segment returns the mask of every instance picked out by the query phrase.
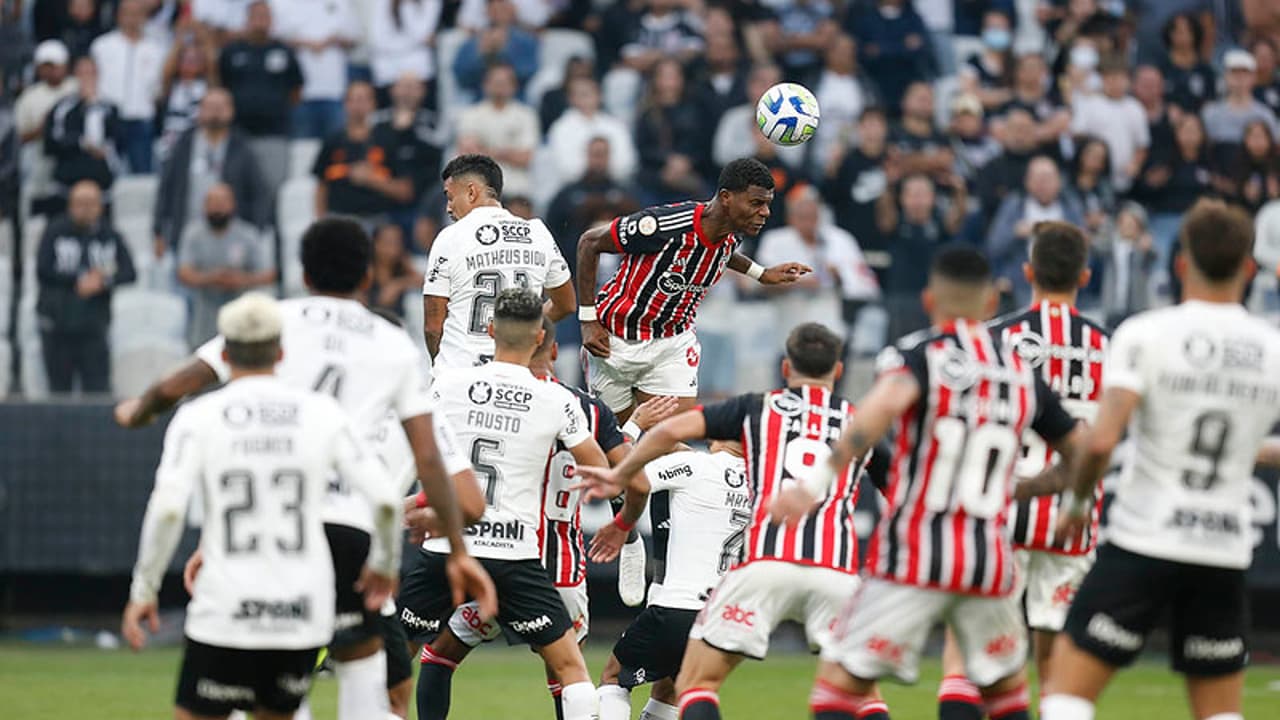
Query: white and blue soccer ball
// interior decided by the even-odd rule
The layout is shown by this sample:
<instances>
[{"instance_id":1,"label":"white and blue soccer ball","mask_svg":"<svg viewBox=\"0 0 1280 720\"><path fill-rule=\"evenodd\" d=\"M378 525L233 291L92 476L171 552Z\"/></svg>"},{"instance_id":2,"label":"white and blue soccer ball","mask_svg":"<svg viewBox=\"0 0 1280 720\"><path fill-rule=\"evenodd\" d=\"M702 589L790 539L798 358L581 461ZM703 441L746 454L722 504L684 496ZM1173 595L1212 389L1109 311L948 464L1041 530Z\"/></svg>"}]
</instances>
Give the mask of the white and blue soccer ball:
<instances>
[{"instance_id":1,"label":"white and blue soccer ball","mask_svg":"<svg viewBox=\"0 0 1280 720\"><path fill-rule=\"evenodd\" d=\"M816 98L810 90L796 83L780 83L768 89L760 98L757 104L757 125L764 136L775 144L783 146L796 146L808 141L816 132L820 118L820 109Z\"/></svg>"}]
</instances>

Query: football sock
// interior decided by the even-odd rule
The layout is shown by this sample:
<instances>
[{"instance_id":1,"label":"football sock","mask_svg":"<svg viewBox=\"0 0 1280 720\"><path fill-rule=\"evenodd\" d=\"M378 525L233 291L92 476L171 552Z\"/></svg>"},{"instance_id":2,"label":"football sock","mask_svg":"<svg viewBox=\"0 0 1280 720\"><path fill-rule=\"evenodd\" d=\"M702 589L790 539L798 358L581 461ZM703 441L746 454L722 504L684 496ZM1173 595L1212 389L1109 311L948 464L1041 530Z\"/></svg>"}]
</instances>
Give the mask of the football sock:
<instances>
[{"instance_id":1,"label":"football sock","mask_svg":"<svg viewBox=\"0 0 1280 720\"><path fill-rule=\"evenodd\" d=\"M385 652L380 650L372 655L352 661L334 662L335 672L338 684L338 720L360 720L372 717L385 717L391 710L386 688L387 669Z\"/></svg>"},{"instance_id":2,"label":"football sock","mask_svg":"<svg viewBox=\"0 0 1280 720\"><path fill-rule=\"evenodd\" d=\"M857 720L859 709L869 702L865 696L855 695L820 679L816 681L809 697L809 707L815 720Z\"/></svg>"},{"instance_id":3,"label":"football sock","mask_svg":"<svg viewBox=\"0 0 1280 720\"><path fill-rule=\"evenodd\" d=\"M678 720L679 713L679 709L675 706L650 698L642 710L639 716L639 720Z\"/></svg>"},{"instance_id":4,"label":"football sock","mask_svg":"<svg viewBox=\"0 0 1280 720\"><path fill-rule=\"evenodd\" d=\"M1029 694L1027 688L1024 684L1013 690L993 697L984 698L986 714L993 720L1029 720Z\"/></svg>"},{"instance_id":5,"label":"football sock","mask_svg":"<svg viewBox=\"0 0 1280 720\"><path fill-rule=\"evenodd\" d=\"M599 702L599 720L630 720L631 708L630 691L617 685L601 685L597 690Z\"/></svg>"},{"instance_id":6,"label":"football sock","mask_svg":"<svg viewBox=\"0 0 1280 720\"><path fill-rule=\"evenodd\" d=\"M1095 711L1094 704L1086 699L1064 694L1051 694L1041 699L1040 706L1040 714L1041 720L1093 720Z\"/></svg>"},{"instance_id":7,"label":"football sock","mask_svg":"<svg viewBox=\"0 0 1280 720\"><path fill-rule=\"evenodd\" d=\"M564 720L564 715L562 699L562 687L559 682L548 680L547 687L549 692L552 697L555 711L556 720Z\"/></svg>"},{"instance_id":8,"label":"football sock","mask_svg":"<svg viewBox=\"0 0 1280 720\"><path fill-rule=\"evenodd\" d=\"M1205 720L1244 720L1243 714L1237 713L1220 713L1209 717Z\"/></svg>"},{"instance_id":9,"label":"football sock","mask_svg":"<svg viewBox=\"0 0 1280 720\"><path fill-rule=\"evenodd\" d=\"M698 688L693 688L679 695L679 720L720 720L718 693L710 690Z\"/></svg>"},{"instance_id":10,"label":"football sock","mask_svg":"<svg viewBox=\"0 0 1280 720\"><path fill-rule=\"evenodd\" d=\"M938 720L982 720L984 713L983 701L978 688L963 675L948 675L943 678L938 691Z\"/></svg>"},{"instance_id":11,"label":"football sock","mask_svg":"<svg viewBox=\"0 0 1280 720\"><path fill-rule=\"evenodd\" d=\"M595 687L589 682L579 682L564 686L561 695L564 716L564 720L595 720L597 713L597 697Z\"/></svg>"},{"instance_id":12,"label":"football sock","mask_svg":"<svg viewBox=\"0 0 1280 720\"><path fill-rule=\"evenodd\" d=\"M313 718L308 701L305 697L299 708L295 712L293 720L313 720Z\"/></svg>"},{"instance_id":13,"label":"football sock","mask_svg":"<svg viewBox=\"0 0 1280 720\"><path fill-rule=\"evenodd\" d=\"M857 712L857 720L890 720L889 710L887 705L883 700L873 699L865 702L860 706Z\"/></svg>"},{"instance_id":14,"label":"football sock","mask_svg":"<svg viewBox=\"0 0 1280 720\"><path fill-rule=\"evenodd\" d=\"M455 662L437 655L427 646L423 647L416 695L418 720L444 720L448 714L451 698L451 684L452 676L457 666Z\"/></svg>"}]
</instances>

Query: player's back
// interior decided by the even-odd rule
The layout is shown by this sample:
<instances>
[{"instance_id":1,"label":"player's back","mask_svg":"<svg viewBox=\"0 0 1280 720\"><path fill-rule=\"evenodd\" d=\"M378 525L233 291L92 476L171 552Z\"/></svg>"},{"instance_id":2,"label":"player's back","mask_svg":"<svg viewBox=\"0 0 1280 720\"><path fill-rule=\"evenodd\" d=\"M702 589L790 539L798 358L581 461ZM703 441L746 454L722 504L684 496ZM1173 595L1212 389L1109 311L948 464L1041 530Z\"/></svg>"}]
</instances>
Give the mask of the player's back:
<instances>
[{"instance_id":1,"label":"player's back","mask_svg":"<svg viewBox=\"0 0 1280 720\"><path fill-rule=\"evenodd\" d=\"M525 220L500 207L478 207L441 232L434 242L428 260L429 265L424 287L424 295L449 298L439 354L435 362L441 370L471 367L492 359L495 344L487 332L498 294L507 288L522 287L542 296L544 289L558 287L570 281L570 272L554 238L541 220Z\"/></svg>"},{"instance_id":2,"label":"player's back","mask_svg":"<svg viewBox=\"0 0 1280 720\"><path fill-rule=\"evenodd\" d=\"M178 447L175 465L185 462L181 455L194 452L201 485L198 491L203 519L201 542L204 561L188 611L187 632L193 639L222 646L236 647L307 648L327 643L333 628L333 567L320 515L338 447L357 444L344 413L331 399L294 388L275 377L242 378L183 407L172 421L178 425Z\"/></svg>"},{"instance_id":3,"label":"player's back","mask_svg":"<svg viewBox=\"0 0 1280 720\"><path fill-rule=\"evenodd\" d=\"M1254 461L1260 444L1280 415L1280 332L1239 305L1193 301L1135 316L1121 325L1114 334L1105 379L1106 387L1130 390L1142 396L1130 429L1136 445L1134 458L1121 481L1109 515L1107 540L1136 553L1190 563L1237 568L1248 567L1252 553L1249 495Z\"/></svg>"},{"instance_id":4,"label":"player's back","mask_svg":"<svg viewBox=\"0 0 1280 720\"><path fill-rule=\"evenodd\" d=\"M525 366L496 361L481 366L455 370L430 391L438 412L443 412L454 429L463 453L468 455L478 480L484 489L487 508L481 520L466 531L469 550L477 556L516 560L540 557L537 533L542 512L542 493L547 465L559 439L571 448L590 438L590 430L577 398L560 384L537 379ZM424 547L431 551L448 552L447 539L431 540Z\"/></svg>"}]
</instances>

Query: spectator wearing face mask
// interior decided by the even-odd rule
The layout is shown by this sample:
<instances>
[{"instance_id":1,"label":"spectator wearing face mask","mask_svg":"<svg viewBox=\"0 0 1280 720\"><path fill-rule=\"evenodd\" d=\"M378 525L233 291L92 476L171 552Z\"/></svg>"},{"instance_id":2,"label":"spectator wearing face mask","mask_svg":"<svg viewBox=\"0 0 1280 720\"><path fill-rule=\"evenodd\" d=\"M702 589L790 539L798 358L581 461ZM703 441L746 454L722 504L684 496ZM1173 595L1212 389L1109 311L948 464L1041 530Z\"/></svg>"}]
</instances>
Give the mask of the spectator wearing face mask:
<instances>
[{"instance_id":1,"label":"spectator wearing face mask","mask_svg":"<svg viewBox=\"0 0 1280 720\"><path fill-rule=\"evenodd\" d=\"M972 58L959 69L960 91L976 95L980 100L985 111L1002 107L1014 98L1010 88L1014 71L1014 64L1012 52L1012 24L1009 16L1002 12L993 10L985 13L981 38L983 46L982 52Z\"/></svg>"},{"instance_id":2,"label":"spectator wearing face mask","mask_svg":"<svg viewBox=\"0 0 1280 720\"><path fill-rule=\"evenodd\" d=\"M211 187L204 199L202 217L190 223L183 232L178 251L178 280L189 289L192 302L186 338L191 348L198 347L217 334L217 315L220 308L248 290L273 283L276 277L271 248L254 226L236 217L234 192L228 185L220 183Z\"/></svg>"}]
</instances>

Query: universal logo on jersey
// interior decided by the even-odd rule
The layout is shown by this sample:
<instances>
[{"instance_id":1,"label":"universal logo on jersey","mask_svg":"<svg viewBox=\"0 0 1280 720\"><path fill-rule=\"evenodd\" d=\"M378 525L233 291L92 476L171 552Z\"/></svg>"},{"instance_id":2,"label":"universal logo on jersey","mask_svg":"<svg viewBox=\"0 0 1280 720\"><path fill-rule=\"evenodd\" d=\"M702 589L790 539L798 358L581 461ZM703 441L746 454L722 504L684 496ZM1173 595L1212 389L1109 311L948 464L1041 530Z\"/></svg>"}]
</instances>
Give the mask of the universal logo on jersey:
<instances>
[{"instance_id":1,"label":"universal logo on jersey","mask_svg":"<svg viewBox=\"0 0 1280 720\"><path fill-rule=\"evenodd\" d=\"M504 410L521 411L529 411L533 393L520 387L499 384L496 388L486 380L476 380L468 390L468 397L475 404L482 405L492 403L494 407Z\"/></svg>"},{"instance_id":2,"label":"universal logo on jersey","mask_svg":"<svg viewBox=\"0 0 1280 720\"><path fill-rule=\"evenodd\" d=\"M1034 368L1039 368L1047 359L1100 363L1104 361L1105 355L1101 350L1064 345L1051 344L1040 334L1032 332L1026 332L1019 335L1015 341L1014 347L1019 356Z\"/></svg>"},{"instance_id":3,"label":"universal logo on jersey","mask_svg":"<svg viewBox=\"0 0 1280 720\"><path fill-rule=\"evenodd\" d=\"M492 245L498 241L500 237L499 229L495 225L485 224L476 229L475 236L476 241L485 246Z\"/></svg>"},{"instance_id":4,"label":"universal logo on jersey","mask_svg":"<svg viewBox=\"0 0 1280 720\"><path fill-rule=\"evenodd\" d=\"M798 397L789 393L780 393L770 398L770 407L776 412L787 417L793 417L799 415L803 409L803 401Z\"/></svg>"},{"instance_id":5,"label":"universal logo on jersey","mask_svg":"<svg viewBox=\"0 0 1280 720\"><path fill-rule=\"evenodd\" d=\"M938 372L940 381L949 388L959 391L969 388L976 382L979 370L970 360L964 352L958 348L948 348L938 363Z\"/></svg>"},{"instance_id":6,"label":"universal logo on jersey","mask_svg":"<svg viewBox=\"0 0 1280 720\"><path fill-rule=\"evenodd\" d=\"M1183 354L1187 361L1194 367L1200 369L1206 369L1212 365L1217 355L1217 346L1211 338L1201 333L1189 335L1183 345Z\"/></svg>"}]
</instances>

